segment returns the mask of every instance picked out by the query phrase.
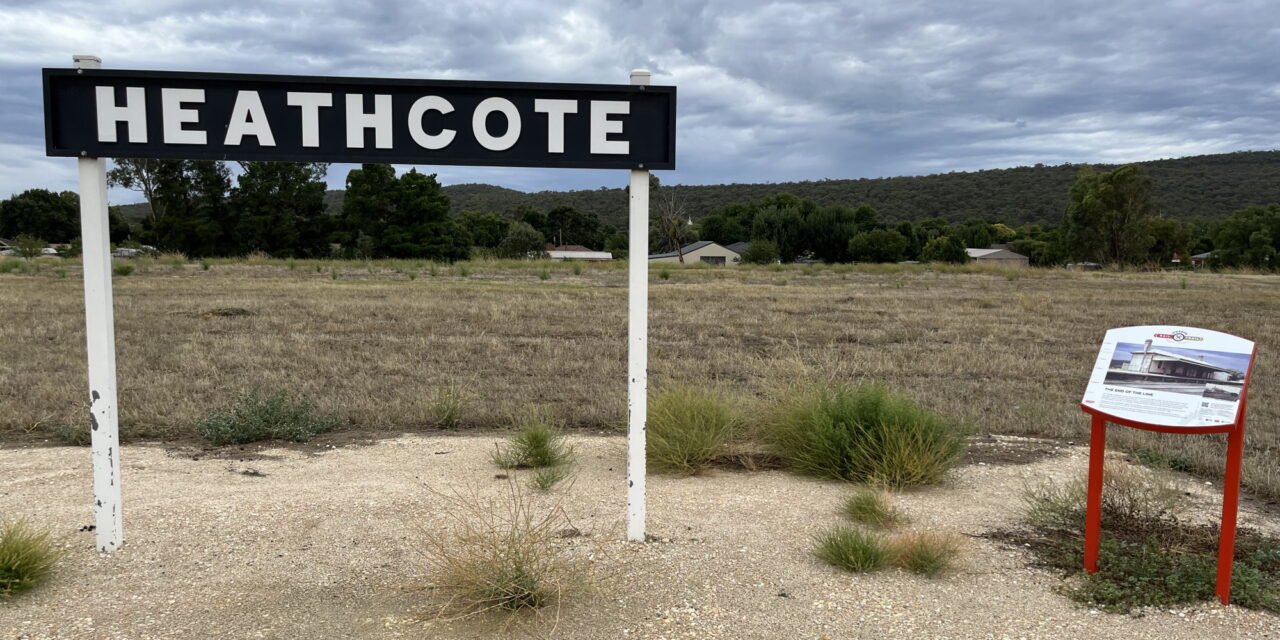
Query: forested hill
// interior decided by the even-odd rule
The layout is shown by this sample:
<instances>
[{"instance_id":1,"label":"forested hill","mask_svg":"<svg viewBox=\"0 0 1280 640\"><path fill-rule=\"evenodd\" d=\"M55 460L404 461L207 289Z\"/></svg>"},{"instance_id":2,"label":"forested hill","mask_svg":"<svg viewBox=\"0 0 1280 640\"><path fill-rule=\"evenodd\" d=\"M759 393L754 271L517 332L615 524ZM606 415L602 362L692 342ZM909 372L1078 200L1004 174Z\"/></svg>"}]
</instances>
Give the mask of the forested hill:
<instances>
[{"instance_id":1,"label":"forested hill","mask_svg":"<svg viewBox=\"0 0 1280 640\"><path fill-rule=\"evenodd\" d=\"M709 212L735 202L749 202L781 191L812 200L821 205L874 206L885 220L921 220L937 216L954 222L974 217L1013 224L1032 223L1059 223L1066 205L1067 194L1081 165L1039 166L952 173L914 177L751 184L675 186L676 197L695 220ZM1261 151L1199 156L1142 162L1153 181L1158 215L1181 219L1221 217L1249 205L1280 202L1280 151ZM625 229L626 193L622 188L558 192L527 193L484 184L466 184L444 187L456 212L466 210L505 213L526 205L543 211L562 205L599 213L605 221ZM1095 169L1110 170L1116 165L1093 165Z\"/></svg>"},{"instance_id":2,"label":"forested hill","mask_svg":"<svg viewBox=\"0 0 1280 640\"><path fill-rule=\"evenodd\" d=\"M695 219L731 203L754 201L783 191L825 205L873 205L885 221L921 220L938 216L954 222L976 217L1016 225L1024 223L1059 223L1080 165L1038 166L909 177L776 183L663 187L663 191L672 191L689 216ZM1250 205L1280 202L1280 151L1253 151L1142 162L1153 181L1158 215L1177 219L1216 218ZM463 184L443 187L456 213L466 210L508 214L525 205L541 211L564 205L598 213L606 222L625 229L627 197L622 188L556 192L550 191L530 193L484 184ZM342 191L329 191L325 200L333 214L341 208ZM1108 170L1116 165L1093 165L1095 169ZM143 210L125 212L140 217ZM619 173L618 182L625 181L624 173ZM146 205L129 205L129 210Z\"/></svg>"}]
</instances>

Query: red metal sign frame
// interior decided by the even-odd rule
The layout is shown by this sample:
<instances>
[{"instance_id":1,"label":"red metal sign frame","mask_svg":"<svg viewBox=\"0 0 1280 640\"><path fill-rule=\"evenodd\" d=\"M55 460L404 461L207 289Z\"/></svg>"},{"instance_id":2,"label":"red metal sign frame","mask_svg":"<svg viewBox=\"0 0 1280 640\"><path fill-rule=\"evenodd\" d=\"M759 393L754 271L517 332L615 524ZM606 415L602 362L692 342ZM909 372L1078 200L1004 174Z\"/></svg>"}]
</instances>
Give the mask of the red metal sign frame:
<instances>
[{"instance_id":1,"label":"red metal sign frame","mask_svg":"<svg viewBox=\"0 0 1280 640\"><path fill-rule=\"evenodd\" d=\"M1096 573L1100 540L1101 508L1106 432L1107 422L1149 431L1184 434L1227 433L1228 438L1216 588L1216 593L1223 605L1229 602L1238 510L1239 490L1249 383L1257 353L1257 347L1255 342L1241 391L1235 422L1221 425L1187 427L1155 424L1115 416L1081 402L1080 409L1092 415L1085 533L1084 568L1090 574Z\"/></svg>"}]
</instances>

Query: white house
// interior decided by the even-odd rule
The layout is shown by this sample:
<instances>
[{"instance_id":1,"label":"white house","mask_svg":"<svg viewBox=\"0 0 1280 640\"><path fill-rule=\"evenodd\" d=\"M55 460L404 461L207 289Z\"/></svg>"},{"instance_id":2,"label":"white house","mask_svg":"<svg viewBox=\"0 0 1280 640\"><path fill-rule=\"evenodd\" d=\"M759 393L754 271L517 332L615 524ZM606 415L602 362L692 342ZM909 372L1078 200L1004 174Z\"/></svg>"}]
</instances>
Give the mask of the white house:
<instances>
[{"instance_id":1,"label":"white house","mask_svg":"<svg viewBox=\"0 0 1280 640\"><path fill-rule=\"evenodd\" d=\"M649 263L680 263L682 254L684 264L692 264L703 263L715 265L736 265L740 263L741 255L736 252L711 241L699 241L685 246L678 252L671 252L649 255Z\"/></svg>"}]
</instances>

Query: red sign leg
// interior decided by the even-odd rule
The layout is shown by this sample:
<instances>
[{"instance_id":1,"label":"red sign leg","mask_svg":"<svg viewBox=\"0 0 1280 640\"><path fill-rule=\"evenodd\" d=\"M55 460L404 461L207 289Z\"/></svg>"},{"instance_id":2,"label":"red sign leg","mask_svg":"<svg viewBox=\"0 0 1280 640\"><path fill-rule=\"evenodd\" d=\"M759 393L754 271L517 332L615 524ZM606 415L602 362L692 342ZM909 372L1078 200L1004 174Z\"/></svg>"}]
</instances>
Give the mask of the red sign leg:
<instances>
[{"instance_id":1,"label":"red sign leg","mask_svg":"<svg viewBox=\"0 0 1280 640\"><path fill-rule=\"evenodd\" d=\"M1097 562L1099 550L1101 515L1102 507L1101 503L1103 482L1103 466L1105 454L1106 420L1095 415L1092 419L1089 468L1087 494L1084 559L1084 566L1087 572L1091 574L1098 572Z\"/></svg>"},{"instance_id":2,"label":"red sign leg","mask_svg":"<svg viewBox=\"0 0 1280 640\"><path fill-rule=\"evenodd\" d=\"M1224 489L1223 508L1220 539L1216 591L1221 602L1225 605L1229 603L1236 530L1243 443L1243 425L1241 424L1229 433Z\"/></svg>"}]
</instances>

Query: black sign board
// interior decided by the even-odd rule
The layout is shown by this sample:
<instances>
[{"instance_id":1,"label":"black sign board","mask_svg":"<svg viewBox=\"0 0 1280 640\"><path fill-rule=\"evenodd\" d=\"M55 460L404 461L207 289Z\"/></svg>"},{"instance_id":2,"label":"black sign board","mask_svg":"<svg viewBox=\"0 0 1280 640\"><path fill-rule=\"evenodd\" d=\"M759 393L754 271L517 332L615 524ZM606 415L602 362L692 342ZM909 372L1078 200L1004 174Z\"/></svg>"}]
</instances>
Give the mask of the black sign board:
<instances>
[{"instance_id":1,"label":"black sign board","mask_svg":"<svg viewBox=\"0 0 1280 640\"><path fill-rule=\"evenodd\" d=\"M44 69L46 143L49 156L400 163L657 170L675 168L675 86L558 84L318 77L87 69Z\"/></svg>"}]
</instances>

